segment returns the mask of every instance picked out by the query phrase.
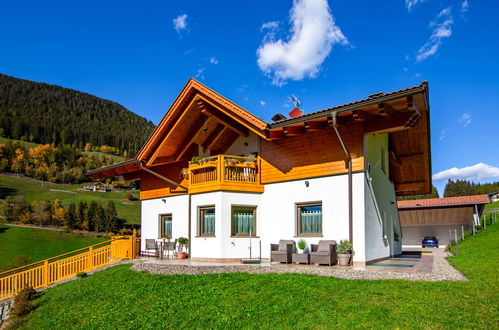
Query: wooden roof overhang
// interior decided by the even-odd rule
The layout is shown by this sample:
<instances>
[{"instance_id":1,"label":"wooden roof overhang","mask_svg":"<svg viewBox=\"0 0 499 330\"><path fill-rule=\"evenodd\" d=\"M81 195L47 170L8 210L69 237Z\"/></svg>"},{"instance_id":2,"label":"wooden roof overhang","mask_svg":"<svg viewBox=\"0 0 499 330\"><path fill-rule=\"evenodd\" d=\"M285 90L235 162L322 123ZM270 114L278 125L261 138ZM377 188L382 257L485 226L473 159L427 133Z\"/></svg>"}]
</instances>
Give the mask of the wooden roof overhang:
<instances>
[{"instance_id":1,"label":"wooden roof overhang","mask_svg":"<svg viewBox=\"0 0 499 330\"><path fill-rule=\"evenodd\" d=\"M101 168L93 170L86 172L87 175L90 175L97 179L112 176L122 176L128 179L134 179L136 174L140 171L141 167L140 161L136 159L131 159L133 160L129 160L111 165Z\"/></svg>"},{"instance_id":2,"label":"wooden roof overhang","mask_svg":"<svg viewBox=\"0 0 499 330\"><path fill-rule=\"evenodd\" d=\"M265 138L265 131L267 123L195 80L191 78L181 92L148 140L138 153L137 158L144 161L146 166L157 166L189 159L198 154L198 148L201 147L205 150L210 150L214 153L222 153L240 136L248 136L250 132Z\"/></svg>"},{"instance_id":3,"label":"wooden roof overhang","mask_svg":"<svg viewBox=\"0 0 499 330\"><path fill-rule=\"evenodd\" d=\"M291 136L301 135L310 132L325 129L332 125L332 119L335 115L337 125L346 129L351 125L361 123L363 128L363 134L374 134L389 133L389 143L390 177L395 186L396 195L407 195L427 193L431 192L431 162L429 120L429 104L428 85L425 80L421 85L386 94L380 93L372 95L366 99L296 117L275 122L269 125L268 140L279 140Z\"/></svg>"}]
</instances>

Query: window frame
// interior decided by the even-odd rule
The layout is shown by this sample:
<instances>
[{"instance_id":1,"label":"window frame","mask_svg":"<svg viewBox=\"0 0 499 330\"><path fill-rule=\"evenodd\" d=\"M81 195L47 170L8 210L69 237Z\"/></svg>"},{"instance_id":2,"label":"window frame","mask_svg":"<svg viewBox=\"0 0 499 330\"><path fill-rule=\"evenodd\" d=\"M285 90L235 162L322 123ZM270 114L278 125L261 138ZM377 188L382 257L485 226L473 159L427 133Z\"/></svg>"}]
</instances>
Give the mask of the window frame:
<instances>
[{"instance_id":1,"label":"window frame","mask_svg":"<svg viewBox=\"0 0 499 330\"><path fill-rule=\"evenodd\" d=\"M215 212L215 231L216 233L216 206L214 205L205 205L197 207L198 211L197 213L198 215L198 237L216 237L215 233L212 234L208 233L204 233L204 222L202 217L204 213L204 211L213 209Z\"/></svg>"},{"instance_id":2,"label":"window frame","mask_svg":"<svg viewBox=\"0 0 499 330\"><path fill-rule=\"evenodd\" d=\"M234 238L258 238L257 231L257 206L255 205L231 205L231 237ZM234 233L234 210L252 210L253 212L253 231L254 231L252 235L246 234L238 234Z\"/></svg>"},{"instance_id":3,"label":"window frame","mask_svg":"<svg viewBox=\"0 0 499 330\"><path fill-rule=\"evenodd\" d=\"M322 201L312 201L310 202L303 202L295 203L296 221L296 229L295 227L296 236L294 237L323 237L323 205ZM321 232L319 233L301 233L301 208L304 207L310 207L313 206L320 206L321 208Z\"/></svg>"},{"instance_id":4,"label":"window frame","mask_svg":"<svg viewBox=\"0 0 499 330\"><path fill-rule=\"evenodd\" d=\"M170 238L173 237L173 217L172 213L166 213L162 214L159 214L159 216L158 223L159 221L158 228L158 238L162 238L163 235L166 235L166 226L164 226L163 216L164 217L170 217L170 220L172 224L171 234Z\"/></svg>"}]
</instances>

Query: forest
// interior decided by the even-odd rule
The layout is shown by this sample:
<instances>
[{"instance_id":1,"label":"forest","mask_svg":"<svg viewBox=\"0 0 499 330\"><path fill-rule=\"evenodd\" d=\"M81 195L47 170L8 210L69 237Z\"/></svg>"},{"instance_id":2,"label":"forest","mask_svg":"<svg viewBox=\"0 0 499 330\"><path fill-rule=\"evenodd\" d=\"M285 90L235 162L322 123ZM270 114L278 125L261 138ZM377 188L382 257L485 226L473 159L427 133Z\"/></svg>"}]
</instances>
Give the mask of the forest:
<instances>
[{"instance_id":1,"label":"forest","mask_svg":"<svg viewBox=\"0 0 499 330\"><path fill-rule=\"evenodd\" d=\"M0 173L9 173L21 175L55 183L78 183L92 180L84 174L87 171L104 166L109 165L113 162L112 156L96 155L85 155L80 152L84 151L73 145L61 145L57 147L53 144L40 144L34 147L28 147L18 142L10 141L4 145L0 145Z\"/></svg>"},{"instance_id":2,"label":"forest","mask_svg":"<svg viewBox=\"0 0 499 330\"><path fill-rule=\"evenodd\" d=\"M44 144L65 145L73 145L82 149L88 143L99 146L104 145L116 147L121 155L125 150L132 157L146 140L154 128L154 124L146 119L135 114L117 103L85 93L58 86L24 80L0 74L0 131L7 138Z\"/></svg>"}]
</instances>

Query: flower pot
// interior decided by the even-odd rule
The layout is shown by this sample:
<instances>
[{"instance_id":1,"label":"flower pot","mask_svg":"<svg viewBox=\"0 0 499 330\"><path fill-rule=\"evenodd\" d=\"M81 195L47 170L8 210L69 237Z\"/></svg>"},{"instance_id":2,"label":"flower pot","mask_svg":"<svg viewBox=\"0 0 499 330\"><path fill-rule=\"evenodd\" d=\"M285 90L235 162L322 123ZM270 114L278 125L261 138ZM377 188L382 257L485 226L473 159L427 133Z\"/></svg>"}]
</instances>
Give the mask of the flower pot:
<instances>
[{"instance_id":1,"label":"flower pot","mask_svg":"<svg viewBox=\"0 0 499 330\"><path fill-rule=\"evenodd\" d=\"M187 257L187 253L185 252L178 252L178 259L186 259Z\"/></svg>"},{"instance_id":2,"label":"flower pot","mask_svg":"<svg viewBox=\"0 0 499 330\"><path fill-rule=\"evenodd\" d=\"M351 254L338 254L338 262L339 266L349 266L350 264L350 262Z\"/></svg>"}]
</instances>

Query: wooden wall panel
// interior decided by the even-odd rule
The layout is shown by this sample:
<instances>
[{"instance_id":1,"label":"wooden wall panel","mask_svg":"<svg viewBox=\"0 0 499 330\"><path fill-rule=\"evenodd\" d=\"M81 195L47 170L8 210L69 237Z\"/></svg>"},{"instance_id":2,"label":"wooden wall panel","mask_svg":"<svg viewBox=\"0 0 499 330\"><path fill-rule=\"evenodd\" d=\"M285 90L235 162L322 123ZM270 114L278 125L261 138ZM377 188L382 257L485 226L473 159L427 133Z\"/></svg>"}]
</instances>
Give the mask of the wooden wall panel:
<instances>
[{"instance_id":1,"label":"wooden wall panel","mask_svg":"<svg viewBox=\"0 0 499 330\"><path fill-rule=\"evenodd\" d=\"M333 128L329 127L320 131L308 132L302 135L287 137L281 140L271 141L261 140L261 183L268 183L337 174L347 173L344 160L345 156L344 152ZM364 170L363 147L363 125L360 123L339 130L353 159L353 171Z\"/></svg>"},{"instance_id":2,"label":"wooden wall panel","mask_svg":"<svg viewBox=\"0 0 499 330\"><path fill-rule=\"evenodd\" d=\"M470 224L473 219L473 210L474 206L449 207L430 208L408 209L400 209L399 214L401 225L407 226L416 225L425 225L448 224Z\"/></svg>"},{"instance_id":3,"label":"wooden wall panel","mask_svg":"<svg viewBox=\"0 0 499 330\"><path fill-rule=\"evenodd\" d=\"M186 191L171 184L155 176L144 171L140 171L140 177L141 181L140 184L141 188L140 199L146 199L163 197L182 194L186 193ZM186 187L189 187L189 181L183 178L181 172L182 168L188 167L188 162L186 161L176 163L163 166L152 167L151 170Z\"/></svg>"}]
</instances>

